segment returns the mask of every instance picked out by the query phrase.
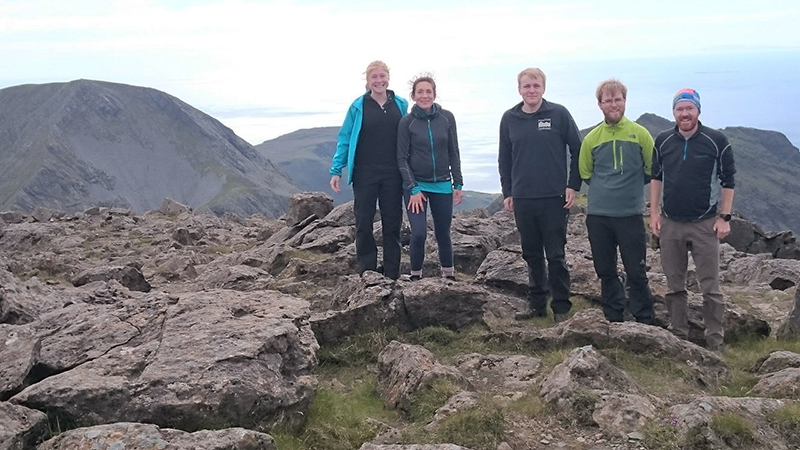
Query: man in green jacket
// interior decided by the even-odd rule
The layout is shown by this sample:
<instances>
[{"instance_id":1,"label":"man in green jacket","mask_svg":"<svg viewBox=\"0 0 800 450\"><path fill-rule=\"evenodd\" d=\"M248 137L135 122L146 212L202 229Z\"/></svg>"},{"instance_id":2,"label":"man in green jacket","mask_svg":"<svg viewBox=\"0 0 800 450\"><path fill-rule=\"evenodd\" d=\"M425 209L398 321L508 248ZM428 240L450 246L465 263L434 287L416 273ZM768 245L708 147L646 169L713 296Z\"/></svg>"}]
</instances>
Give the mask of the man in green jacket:
<instances>
[{"instance_id":1,"label":"man in green jacket","mask_svg":"<svg viewBox=\"0 0 800 450\"><path fill-rule=\"evenodd\" d=\"M619 80L610 79L600 83L596 91L598 105L604 116L604 121L592 130L582 142L579 157L579 169L581 177L589 186L586 222L595 270L601 281L601 291L604 315L610 322L622 322L626 305L638 322L651 324L653 320L653 303L648 284L646 269L646 237L643 219L644 203L643 186L650 181L654 140L646 128L624 117L627 89ZM617 248L620 253L627 277L630 299L626 302L625 289L617 271Z\"/></svg>"}]
</instances>

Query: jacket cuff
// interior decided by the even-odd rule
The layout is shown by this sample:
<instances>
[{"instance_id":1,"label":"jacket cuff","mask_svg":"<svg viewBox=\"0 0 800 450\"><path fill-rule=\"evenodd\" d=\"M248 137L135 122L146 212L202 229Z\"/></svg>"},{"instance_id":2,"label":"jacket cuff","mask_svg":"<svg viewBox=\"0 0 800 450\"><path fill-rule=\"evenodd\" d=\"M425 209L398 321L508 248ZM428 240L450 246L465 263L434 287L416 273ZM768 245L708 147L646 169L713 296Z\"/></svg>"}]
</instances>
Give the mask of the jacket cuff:
<instances>
[{"instance_id":1,"label":"jacket cuff","mask_svg":"<svg viewBox=\"0 0 800 450\"><path fill-rule=\"evenodd\" d=\"M421 190L419 186L412 186L410 190L411 195L415 195L421 192Z\"/></svg>"},{"instance_id":2,"label":"jacket cuff","mask_svg":"<svg viewBox=\"0 0 800 450\"><path fill-rule=\"evenodd\" d=\"M462 187L464 187L460 184L458 184L453 186L453 189L458 190L462 190Z\"/></svg>"}]
</instances>

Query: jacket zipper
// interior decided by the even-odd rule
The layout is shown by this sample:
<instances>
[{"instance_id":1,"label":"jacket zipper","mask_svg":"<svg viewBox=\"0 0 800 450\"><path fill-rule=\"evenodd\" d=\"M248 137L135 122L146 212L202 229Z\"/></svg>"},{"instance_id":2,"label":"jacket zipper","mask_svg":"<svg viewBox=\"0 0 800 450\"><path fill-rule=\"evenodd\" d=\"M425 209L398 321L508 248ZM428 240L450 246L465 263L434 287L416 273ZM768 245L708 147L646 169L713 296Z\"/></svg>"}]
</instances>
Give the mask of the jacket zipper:
<instances>
[{"instance_id":1,"label":"jacket zipper","mask_svg":"<svg viewBox=\"0 0 800 450\"><path fill-rule=\"evenodd\" d=\"M436 173L436 165L434 148L434 144L432 132L430 119L427 119L427 125L428 129L432 160L433 166L432 165L433 173L433 182L437 182Z\"/></svg>"}]
</instances>

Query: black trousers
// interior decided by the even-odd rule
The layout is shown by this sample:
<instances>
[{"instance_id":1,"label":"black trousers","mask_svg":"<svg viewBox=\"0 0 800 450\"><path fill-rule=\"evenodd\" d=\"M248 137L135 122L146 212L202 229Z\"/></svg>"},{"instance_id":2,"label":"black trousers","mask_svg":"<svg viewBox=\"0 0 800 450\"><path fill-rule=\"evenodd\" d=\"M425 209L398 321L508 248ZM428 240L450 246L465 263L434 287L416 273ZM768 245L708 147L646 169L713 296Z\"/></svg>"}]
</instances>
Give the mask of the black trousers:
<instances>
[{"instance_id":1,"label":"black trousers","mask_svg":"<svg viewBox=\"0 0 800 450\"><path fill-rule=\"evenodd\" d=\"M354 202L354 212L356 228L356 252L361 271L377 270L377 248L373 233L373 223L376 210L376 201L380 208L383 237L383 274L392 279L398 279L400 274L400 263L401 251L400 232L402 220L402 178L398 169L397 173L363 172L356 172L353 182Z\"/></svg>"},{"instance_id":2,"label":"black trousers","mask_svg":"<svg viewBox=\"0 0 800 450\"><path fill-rule=\"evenodd\" d=\"M608 321L622 322L626 305L638 322L653 323L653 301L649 288L646 270L646 238L643 217L639 215L624 217L611 217L592 215L587 215L586 224L596 273L601 282L601 291L604 315ZM626 301L625 289L620 279L617 269L617 247L620 254L626 274L629 300Z\"/></svg>"},{"instance_id":3,"label":"black trousers","mask_svg":"<svg viewBox=\"0 0 800 450\"><path fill-rule=\"evenodd\" d=\"M568 215L568 210L563 207L565 201L563 197L555 197L540 199L514 198L514 214L517 227L520 234L523 257L528 266L529 282L528 300L533 311L540 312L546 311L548 293L552 293L551 308L555 314L565 314L571 309L569 272L565 262L565 250ZM547 262L545 266L545 254Z\"/></svg>"}]
</instances>

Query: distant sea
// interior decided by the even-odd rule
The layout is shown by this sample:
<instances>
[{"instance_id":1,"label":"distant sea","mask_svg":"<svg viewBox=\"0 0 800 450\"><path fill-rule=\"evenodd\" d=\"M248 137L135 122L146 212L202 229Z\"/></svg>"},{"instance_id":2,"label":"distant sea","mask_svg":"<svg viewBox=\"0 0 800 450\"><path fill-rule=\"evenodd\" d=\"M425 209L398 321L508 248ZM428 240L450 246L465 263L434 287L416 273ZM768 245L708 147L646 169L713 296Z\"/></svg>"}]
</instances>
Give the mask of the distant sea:
<instances>
[{"instance_id":1,"label":"distant sea","mask_svg":"<svg viewBox=\"0 0 800 450\"><path fill-rule=\"evenodd\" d=\"M689 87L697 90L701 97L702 110L700 120L711 127L743 126L778 131L786 135L797 148L800 144L800 52L773 51L769 52L744 52L703 56L562 62L554 63L540 62L539 66L547 75L546 99L567 106L581 129L592 126L603 120L594 95L597 84L607 78L618 78L629 87L626 117L634 120L647 111L671 120L671 100L677 90ZM436 72L440 103L455 114L458 124L465 188L486 192L500 192L496 163L499 121L504 111L521 101L516 89L516 74L524 67L538 63L533 59L516 64L464 66ZM321 126L340 126L347 103L336 104L321 104L318 113L264 117L231 117L221 119L243 137L256 134L255 126L269 126L272 135L251 144L302 128ZM392 79L392 88L407 97L405 80L398 81ZM359 93L346 97L348 103Z\"/></svg>"}]
</instances>

